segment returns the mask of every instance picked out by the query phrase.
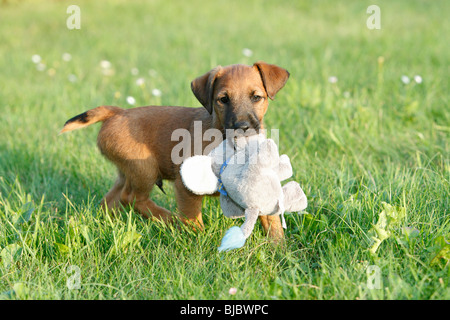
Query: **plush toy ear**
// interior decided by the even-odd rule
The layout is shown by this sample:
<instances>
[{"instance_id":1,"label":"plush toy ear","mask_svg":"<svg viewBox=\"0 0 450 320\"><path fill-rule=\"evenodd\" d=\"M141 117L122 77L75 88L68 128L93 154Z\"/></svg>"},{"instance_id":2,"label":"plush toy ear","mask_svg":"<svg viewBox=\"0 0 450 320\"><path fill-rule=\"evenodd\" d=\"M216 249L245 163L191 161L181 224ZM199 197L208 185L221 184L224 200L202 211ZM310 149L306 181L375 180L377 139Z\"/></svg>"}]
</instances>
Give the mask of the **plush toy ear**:
<instances>
[{"instance_id":1,"label":"plush toy ear","mask_svg":"<svg viewBox=\"0 0 450 320\"><path fill-rule=\"evenodd\" d=\"M268 64L262 61L257 61L253 66L257 68L259 71L264 85L269 98L273 100L277 92L284 86L288 79L290 75L288 71L282 68L272 64Z\"/></svg>"},{"instance_id":2,"label":"plush toy ear","mask_svg":"<svg viewBox=\"0 0 450 320\"><path fill-rule=\"evenodd\" d=\"M283 181L289 178L293 175L293 172L290 160L288 156L284 154L282 155L281 155L279 159L279 163L278 174L280 181Z\"/></svg>"},{"instance_id":3,"label":"plush toy ear","mask_svg":"<svg viewBox=\"0 0 450 320\"><path fill-rule=\"evenodd\" d=\"M307 208L307 198L304 192L298 183L294 181L290 181L283 186L284 202L284 207L286 212L298 212Z\"/></svg>"},{"instance_id":4,"label":"plush toy ear","mask_svg":"<svg viewBox=\"0 0 450 320\"><path fill-rule=\"evenodd\" d=\"M199 101L207 110L211 115L213 106L213 97L212 97L214 89L214 82L219 72L222 68L221 66L217 66L217 67L213 69L207 73L195 79L191 83L191 88L194 94Z\"/></svg>"},{"instance_id":5,"label":"plush toy ear","mask_svg":"<svg viewBox=\"0 0 450 320\"><path fill-rule=\"evenodd\" d=\"M188 190L195 194L202 195L208 194L212 194L218 191L219 186L218 179L214 173L211 168L211 157L207 156L199 155L185 159L181 166L180 172L183 183Z\"/></svg>"},{"instance_id":6,"label":"plush toy ear","mask_svg":"<svg viewBox=\"0 0 450 320\"><path fill-rule=\"evenodd\" d=\"M257 157L256 163L262 168L270 168L279 162L279 157L278 148L275 142L271 139L266 139L259 145L259 149L257 153L250 158L250 163L255 163L254 157Z\"/></svg>"}]
</instances>

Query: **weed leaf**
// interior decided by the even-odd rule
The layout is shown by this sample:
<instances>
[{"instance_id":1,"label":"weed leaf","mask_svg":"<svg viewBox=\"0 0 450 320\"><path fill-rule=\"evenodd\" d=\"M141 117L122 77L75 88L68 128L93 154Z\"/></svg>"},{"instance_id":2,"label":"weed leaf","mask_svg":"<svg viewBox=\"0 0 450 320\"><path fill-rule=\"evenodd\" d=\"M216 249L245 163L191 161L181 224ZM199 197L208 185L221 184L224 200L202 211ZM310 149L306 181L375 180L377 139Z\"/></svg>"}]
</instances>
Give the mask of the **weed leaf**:
<instances>
[{"instance_id":1,"label":"weed leaf","mask_svg":"<svg viewBox=\"0 0 450 320\"><path fill-rule=\"evenodd\" d=\"M5 269L9 269L11 265L18 261L20 259L22 252L22 247L16 243L14 243L7 246L1 250L0 255L3 265Z\"/></svg>"},{"instance_id":2,"label":"weed leaf","mask_svg":"<svg viewBox=\"0 0 450 320\"><path fill-rule=\"evenodd\" d=\"M372 228L369 233L371 234L371 238L374 242L369 251L375 255L379 247L383 241L389 238L392 234L392 230L400 226L406 217L406 209L403 207L396 207L382 201L383 211L380 213L378 221Z\"/></svg>"},{"instance_id":3,"label":"weed leaf","mask_svg":"<svg viewBox=\"0 0 450 320\"><path fill-rule=\"evenodd\" d=\"M443 236L439 236L435 241L437 249L437 252L432 259L430 263L431 266L444 266L444 267L449 264L450 260L450 243L446 242Z\"/></svg>"},{"instance_id":4,"label":"weed leaf","mask_svg":"<svg viewBox=\"0 0 450 320\"><path fill-rule=\"evenodd\" d=\"M14 216L12 219L14 225L17 226L20 224L25 223L29 221L34 211L34 207L32 203L30 202L26 202L22 207L22 213L15 215Z\"/></svg>"}]
</instances>

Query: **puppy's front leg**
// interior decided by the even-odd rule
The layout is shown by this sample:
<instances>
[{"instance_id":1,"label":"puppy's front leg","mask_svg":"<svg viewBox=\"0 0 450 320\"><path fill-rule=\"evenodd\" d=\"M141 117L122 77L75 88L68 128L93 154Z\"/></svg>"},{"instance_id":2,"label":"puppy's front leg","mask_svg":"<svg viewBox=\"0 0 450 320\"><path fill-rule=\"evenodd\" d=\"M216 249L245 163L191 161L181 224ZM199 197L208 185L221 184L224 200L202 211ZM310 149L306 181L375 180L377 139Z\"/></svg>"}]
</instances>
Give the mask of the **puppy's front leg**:
<instances>
[{"instance_id":1,"label":"puppy's front leg","mask_svg":"<svg viewBox=\"0 0 450 320\"><path fill-rule=\"evenodd\" d=\"M175 181L174 185L177 204L180 212L180 218L184 223L188 224L192 224L195 230L203 230L204 228L201 211L202 203L203 196L194 194L185 188L180 176Z\"/></svg>"},{"instance_id":2,"label":"puppy's front leg","mask_svg":"<svg viewBox=\"0 0 450 320\"><path fill-rule=\"evenodd\" d=\"M266 215L264 216L260 216L259 218L265 231L268 236L273 242L277 244L281 244L284 240L284 231L281 223L280 216L276 215L272 215L270 216Z\"/></svg>"}]
</instances>

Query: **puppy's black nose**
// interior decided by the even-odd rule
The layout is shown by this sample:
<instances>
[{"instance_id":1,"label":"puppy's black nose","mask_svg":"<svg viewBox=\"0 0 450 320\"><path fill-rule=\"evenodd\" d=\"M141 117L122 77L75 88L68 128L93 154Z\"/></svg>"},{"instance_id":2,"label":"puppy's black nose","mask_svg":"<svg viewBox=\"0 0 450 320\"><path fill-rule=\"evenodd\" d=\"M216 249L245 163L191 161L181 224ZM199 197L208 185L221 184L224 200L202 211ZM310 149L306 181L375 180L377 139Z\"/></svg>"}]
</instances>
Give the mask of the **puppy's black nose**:
<instances>
[{"instance_id":1,"label":"puppy's black nose","mask_svg":"<svg viewBox=\"0 0 450 320\"><path fill-rule=\"evenodd\" d=\"M244 132L248 129L250 128L250 123L246 121L239 121L234 124L234 128L235 130L240 129L244 131Z\"/></svg>"}]
</instances>

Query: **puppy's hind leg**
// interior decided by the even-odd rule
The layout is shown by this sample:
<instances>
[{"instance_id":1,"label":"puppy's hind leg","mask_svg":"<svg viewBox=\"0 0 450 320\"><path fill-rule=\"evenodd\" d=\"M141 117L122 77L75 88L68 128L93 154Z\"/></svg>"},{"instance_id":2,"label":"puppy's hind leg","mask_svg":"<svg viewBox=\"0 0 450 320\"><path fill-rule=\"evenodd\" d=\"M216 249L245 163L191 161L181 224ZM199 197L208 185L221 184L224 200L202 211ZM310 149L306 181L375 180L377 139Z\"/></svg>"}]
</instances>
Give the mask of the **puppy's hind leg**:
<instances>
[{"instance_id":1,"label":"puppy's hind leg","mask_svg":"<svg viewBox=\"0 0 450 320\"><path fill-rule=\"evenodd\" d=\"M122 190L120 197L121 202L126 205L130 205L145 218L154 218L162 220L166 222L172 222L172 215L170 211L159 206L149 198L150 193L158 179L158 173L156 165L146 161L139 164L135 164L133 167L129 167L125 174L126 178L125 184Z\"/></svg>"},{"instance_id":2,"label":"puppy's hind leg","mask_svg":"<svg viewBox=\"0 0 450 320\"><path fill-rule=\"evenodd\" d=\"M101 202L101 205L104 210L110 210L111 213L113 213L117 210L119 210L122 204L121 199L121 194L125 184L126 180L126 179L123 173L119 171L119 174L117 179L115 183L108 193L105 195Z\"/></svg>"}]
</instances>

